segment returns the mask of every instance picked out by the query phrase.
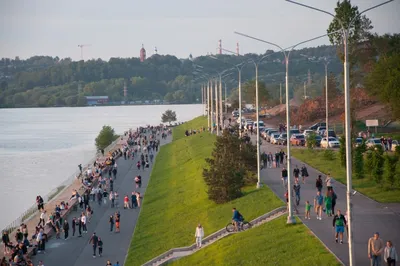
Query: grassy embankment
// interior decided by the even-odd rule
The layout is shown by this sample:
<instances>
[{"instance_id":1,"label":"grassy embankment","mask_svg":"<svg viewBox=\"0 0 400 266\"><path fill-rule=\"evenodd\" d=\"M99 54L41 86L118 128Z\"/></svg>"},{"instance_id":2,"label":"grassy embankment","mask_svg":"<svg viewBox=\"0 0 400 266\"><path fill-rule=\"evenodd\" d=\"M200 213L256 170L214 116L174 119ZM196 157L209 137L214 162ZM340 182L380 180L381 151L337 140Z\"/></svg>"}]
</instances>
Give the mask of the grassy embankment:
<instances>
[{"instance_id":1,"label":"grassy embankment","mask_svg":"<svg viewBox=\"0 0 400 266\"><path fill-rule=\"evenodd\" d=\"M175 266L182 265L263 265L305 265L309 266L316 265L324 265L328 266L340 264L327 249L321 248L321 244L315 237L311 236L307 228L298 220L296 225L286 225L286 216L284 216L247 231L227 237L209 246L204 248L190 256L180 259L170 264Z\"/></svg>"},{"instance_id":2,"label":"grassy embankment","mask_svg":"<svg viewBox=\"0 0 400 266\"><path fill-rule=\"evenodd\" d=\"M323 150L294 149L293 149L292 150L292 156L304 162L325 174L329 173L338 181L346 185L346 168L341 166L339 155L337 151L335 151L335 159L331 160L325 159L323 155ZM370 178L366 177L362 179L357 179L353 178L353 188L358 191L371 198L379 202L400 202L400 191L397 189L391 190L387 190L377 185L375 181Z\"/></svg>"},{"instance_id":3,"label":"grassy embankment","mask_svg":"<svg viewBox=\"0 0 400 266\"><path fill-rule=\"evenodd\" d=\"M246 219L250 220L283 205L282 201L276 197L270 189L266 187L258 190L253 186L245 189L243 197L226 204L218 205L209 200L206 193L207 189L202 176L202 171L205 166L205 158L209 157L214 146L215 136L205 132L187 137L183 136L186 129L197 129L206 123L205 118L198 118L175 128L173 133L174 141L162 147L157 157L143 203L140 215L130 247L126 265L140 265L172 248L187 246L194 243L194 231L197 224L202 223L206 236L224 227L231 220L231 208L236 207L245 215ZM293 236L291 232L304 232L308 230L302 225L296 225L293 229L286 227L284 219L280 220L282 231L276 235L287 235L287 241L285 245L272 243L266 239L269 234L264 234L263 243L252 248L240 245L231 247L244 250L240 254L243 259L249 259L254 254L261 256L265 246L269 249L276 250L279 260L285 261L288 256L295 255L289 247L297 238L301 237L298 241L307 241L312 238L316 247L302 252L302 257L315 257L315 248L321 253L326 252L316 239L305 233ZM261 233L261 229L257 229L257 231L247 237L246 243L259 240L254 239ZM233 239L240 239L249 233L235 235ZM331 254L328 261L336 261ZM233 254L225 254L226 258ZM222 257L214 253L213 256ZM273 231L277 229L269 229Z\"/></svg>"},{"instance_id":4,"label":"grassy embankment","mask_svg":"<svg viewBox=\"0 0 400 266\"><path fill-rule=\"evenodd\" d=\"M172 248L191 245L194 241L194 230L198 223L202 223L206 236L224 227L231 220L231 208L236 207L250 220L283 205L282 201L275 196L267 187L259 190L254 187L245 189L245 196L226 204L218 205L209 200L206 193L207 189L202 176L202 171L205 166L205 158L209 157L214 146L215 136L205 132L187 137L183 136L186 129L196 129L207 121L203 118L198 118L175 128L173 134L174 138L173 142L162 147L152 171L149 185L147 189L140 215L131 244L126 265L140 265Z\"/></svg>"}]
</instances>

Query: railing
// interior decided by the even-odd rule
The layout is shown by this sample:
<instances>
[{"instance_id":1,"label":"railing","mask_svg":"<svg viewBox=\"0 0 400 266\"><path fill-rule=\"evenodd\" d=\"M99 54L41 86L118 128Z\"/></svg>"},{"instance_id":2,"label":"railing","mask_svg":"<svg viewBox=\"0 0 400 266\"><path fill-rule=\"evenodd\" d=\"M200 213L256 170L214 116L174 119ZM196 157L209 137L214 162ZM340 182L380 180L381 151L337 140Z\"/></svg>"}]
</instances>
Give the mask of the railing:
<instances>
[{"instance_id":1,"label":"railing","mask_svg":"<svg viewBox=\"0 0 400 266\"><path fill-rule=\"evenodd\" d=\"M19 227L21 223L26 222L33 218L38 212L37 206L38 205L34 204L30 207L3 229L2 231L8 231L9 234ZM72 184L80 174L80 172L78 169L76 172L58 186L42 197L45 203L47 203L56 198L56 196L60 194ZM104 154L106 154L112 150L118 143L124 135L122 135L119 137L108 146L104 150ZM99 152L96 152L96 154L86 165L93 165L97 158L98 158ZM82 171L88 168L84 167ZM1 238L0 241L1 243Z\"/></svg>"}]
</instances>

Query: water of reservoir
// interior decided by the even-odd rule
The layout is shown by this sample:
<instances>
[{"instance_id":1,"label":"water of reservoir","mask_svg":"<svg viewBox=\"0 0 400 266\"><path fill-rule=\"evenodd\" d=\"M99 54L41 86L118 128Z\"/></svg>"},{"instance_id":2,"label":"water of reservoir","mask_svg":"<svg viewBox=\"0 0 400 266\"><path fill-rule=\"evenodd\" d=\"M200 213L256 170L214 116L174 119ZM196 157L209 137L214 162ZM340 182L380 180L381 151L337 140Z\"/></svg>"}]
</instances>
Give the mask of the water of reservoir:
<instances>
[{"instance_id":1,"label":"water of reservoir","mask_svg":"<svg viewBox=\"0 0 400 266\"><path fill-rule=\"evenodd\" d=\"M35 203L36 195L45 195L75 173L79 163L83 165L95 156L96 150L94 140L104 124L114 128L116 133L122 133L131 128L135 129L140 126L149 125L157 125L161 123L161 115L165 110L170 109L176 112L178 121L187 121L202 114L202 105L152 105L150 106L120 106L69 108L43 108L21 109L0 109L0 160L1 164L0 187L0 230L15 219L24 211Z\"/></svg>"}]
</instances>

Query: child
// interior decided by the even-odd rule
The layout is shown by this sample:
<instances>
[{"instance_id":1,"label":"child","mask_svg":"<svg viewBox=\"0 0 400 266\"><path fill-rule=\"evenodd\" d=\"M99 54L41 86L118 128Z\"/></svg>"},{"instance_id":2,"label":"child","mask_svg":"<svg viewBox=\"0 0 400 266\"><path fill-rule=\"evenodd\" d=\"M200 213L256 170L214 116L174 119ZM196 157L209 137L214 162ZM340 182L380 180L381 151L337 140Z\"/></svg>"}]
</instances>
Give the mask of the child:
<instances>
[{"instance_id":1,"label":"child","mask_svg":"<svg viewBox=\"0 0 400 266\"><path fill-rule=\"evenodd\" d=\"M100 237L98 240L98 248L99 256L102 257L103 247L103 243Z\"/></svg>"},{"instance_id":2,"label":"child","mask_svg":"<svg viewBox=\"0 0 400 266\"><path fill-rule=\"evenodd\" d=\"M312 207L312 206L307 199L305 206L305 219L310 219L310 211Z\"/></svg>"}]
</instances>

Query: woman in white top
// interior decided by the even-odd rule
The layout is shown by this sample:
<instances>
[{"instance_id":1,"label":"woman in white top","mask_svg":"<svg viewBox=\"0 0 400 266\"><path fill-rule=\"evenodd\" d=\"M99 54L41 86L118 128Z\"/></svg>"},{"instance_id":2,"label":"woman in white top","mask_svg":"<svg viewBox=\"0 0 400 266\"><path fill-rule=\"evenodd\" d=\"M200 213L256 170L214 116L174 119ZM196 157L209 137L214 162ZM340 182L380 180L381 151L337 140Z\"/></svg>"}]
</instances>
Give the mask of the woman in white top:
<instances>
[{"instance_id":1,"label":"woman in white top","mask_svg":"<svg viewBox=\"0 0 400 266\"><path fill-rule=\"evenodd\" d=\"M202 244L202 239L204 236L204 230L202 226L200 225L202 224L198 224L198 226L196 228L195 234L196 242L196 246L199 248L201 248Z\"/></svg>"},{"instance_id":2,"label":"woman in white top","mask_svg":"<svg viewBox=\"0 0 400 266\"><path fill-rule=\"evenodd\" d=\"M330 190L332 190L332 180L329 173L328 174L326 177L325 183L326 183L327 188L328 192Z\"/></svg>"},{"instance_id":3,"label":"woman in white top","mask_svg":"<svg viewBox=\"0 0 400 266\"><path fill-rule=\"evenodd\" d=\"M387 241L386 246L384 250L384 260L387 264L389 266L395 266L397 261L398 261L398 256L396 250L391 241Z\"/></svg>"}]
</instances>

